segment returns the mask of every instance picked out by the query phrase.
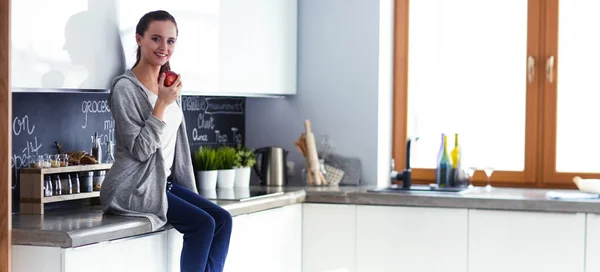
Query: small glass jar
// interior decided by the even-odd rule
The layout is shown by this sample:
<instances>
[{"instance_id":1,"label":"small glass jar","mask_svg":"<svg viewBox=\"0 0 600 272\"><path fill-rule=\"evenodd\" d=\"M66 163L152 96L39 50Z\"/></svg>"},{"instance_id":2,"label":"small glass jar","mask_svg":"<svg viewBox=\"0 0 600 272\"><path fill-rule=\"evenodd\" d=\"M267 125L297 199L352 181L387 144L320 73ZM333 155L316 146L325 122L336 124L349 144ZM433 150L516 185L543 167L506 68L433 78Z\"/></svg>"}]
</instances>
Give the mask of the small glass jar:
<instances>
[{"instance_id":1,"label":"small glass jar","mask_svg":"<svg viewBox=\"0 0 600 272\"><path fill-rule=\"evenodd\" d=\"M50 160L50 156L47 154L42 154L44 155L40 155L40 163L43 169L44 168L50 168L51 166Z\"/></svg>"},{"instance_id":2,"label":"small glass jar","mask_svg":"<svg viewBox=\"0 0 600 272\"><path fill-rule=\"evenodd\" d=\"M63 195L67 195L72 193L72 186L71 179L69 174L63 174L65 175L61 175L60 180L61 178L62 193Z\"/></svg>"},{"instance_id":3,"label":"small glass jar","mask_svg":"<svg viewBox=\"0 0 600 272\"><path fill-rule=\"evenodd\" d=\"M100 189L104 180L106 171L102 170L100 171L94 171L93 184L94 191L100 191Z\"/></svg>"},{"instance_id":4,"label":"small glass jar","mask_svg":"<svg viewBox=\"0 0 600 272\"><path fill-rule=\"evenodd\" d=\"M76 194L80 193L80 182L79 175L76 173L72 173L71 176L71 182L72 190L72 194Z\"/></svg>"},{"instance_id":5,"label":"small glass jar","mask_svg":"<svg viewBox=\"0 0 600 272\"><path fill-rule=\"evenodd\" d=\"M69 155L67 154L60 154L60 167L65 167L69 165Z\"/></svg>"},{"instance_id":6,"label":"small glass jar","mask_svg":"<svg viewBox=\"0 0 600 272\"><path fill-rule=\"evenodd\" d=\"M53 189L51 177L50 175L45 175L44 178L45 181L44 186L44 196L47 197L52 196L54 192Z\"/></svg>"},{"instance_id":7,"label":"small glass jar","mask_svg":"<svg viewBox=\"0 0 600 272\"><path fill-rule=\"evenodd\" d=\"M56 154L54 155L50 155L50 163L52 168L56 168L60 167L61 154Z\"/></svg>"},{"instance_id":8,"label":"small glass jar","mask_svg":"<svg viewBox=\"0 0 600 272\"><path fill-rule=\"evenodd\" d=\"M29 156L29 167L32 168L42 168L41 156L40 158L40 156L36 154L33 154Z\"/></svg>"},{"instance_id":9,"label":"small glass jar","mask_svg":"<svg viewBox=\"0 0 600 272\"><path fill-rule=\"evenodd\" d=\"M91 171L87 171L85 172L81 172L79 173L80 187L81 192L92 192L93 190L93 172Z\"/></svg>"},{"instance_id":10,"label":"small glass jar","mask_svg":"<svg viewBox=\"0 0 600 272\"><path fill-rule=\"evenodd\" d=\"M62 195L62 187L61 180L59 175L54 175L52 176L53 184L53 195Z\"/></svg>"}]
</instances>

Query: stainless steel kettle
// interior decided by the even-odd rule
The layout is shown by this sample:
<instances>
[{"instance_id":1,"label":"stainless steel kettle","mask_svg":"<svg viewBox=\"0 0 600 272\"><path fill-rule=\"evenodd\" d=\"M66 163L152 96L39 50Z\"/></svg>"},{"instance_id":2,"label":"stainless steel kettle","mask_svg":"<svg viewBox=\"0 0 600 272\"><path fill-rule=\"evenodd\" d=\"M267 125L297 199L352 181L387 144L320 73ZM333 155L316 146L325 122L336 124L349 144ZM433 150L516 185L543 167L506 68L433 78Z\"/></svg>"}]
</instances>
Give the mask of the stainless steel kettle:
<instances>
[{"instance_id":1,"label":"stainless steel kettle","mask_svg":"<svg viewBox=\"0 0 600 272\"><path fill-rule=\"evenodd\" d=\"M255 150L256 158L256 164L254 165L254 169L261 181L261 185L274 186L287 186L287 156L288 152L282 148L278 147L263 147Z\"/></svg>"}]
</instances>

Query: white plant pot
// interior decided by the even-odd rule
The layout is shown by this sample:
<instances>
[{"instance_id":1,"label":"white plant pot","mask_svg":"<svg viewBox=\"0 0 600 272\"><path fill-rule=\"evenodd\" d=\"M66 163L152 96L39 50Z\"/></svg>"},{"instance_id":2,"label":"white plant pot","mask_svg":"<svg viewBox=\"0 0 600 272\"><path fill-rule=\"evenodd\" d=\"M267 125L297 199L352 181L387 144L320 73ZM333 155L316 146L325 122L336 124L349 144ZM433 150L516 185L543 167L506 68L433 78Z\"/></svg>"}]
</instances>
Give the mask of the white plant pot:
<instances>
[{"instance_id":1,"label":"white plant pot","mask_svg":"<svg viewBox=\"0 0 600 272\"><path fill-rule=\"evenodd\" d=\"M209 190L213 190L216 188L218 172L217 170L212 170L210 171L196 171L196 179L198 190L202 190L204 191Z\"/></svg>"},{"instance_id":2,"label":"white plant pot","mask_svg":"<svg viewBox=\"0 0 600 272\"><path fill-rule=\"evenodd\" d=\"M245 188L249 187L250 181L251 171L251 167L246 167L248 168L236 168L235 171L236 171L235 176L234 187L238 187Z\"/></svg>"},{"instance_id":3,"label":"white plant pot","mask_svg":"<svg viewBox=\"0 0 600 272\"><path fill-rule=\"evenodd\" d=\"M217 188L232 188L234 187L234 183L235 175L236 174L235 169L220 169L222 170L218 170L218 175Z\"/></svg>"}]
</instances>

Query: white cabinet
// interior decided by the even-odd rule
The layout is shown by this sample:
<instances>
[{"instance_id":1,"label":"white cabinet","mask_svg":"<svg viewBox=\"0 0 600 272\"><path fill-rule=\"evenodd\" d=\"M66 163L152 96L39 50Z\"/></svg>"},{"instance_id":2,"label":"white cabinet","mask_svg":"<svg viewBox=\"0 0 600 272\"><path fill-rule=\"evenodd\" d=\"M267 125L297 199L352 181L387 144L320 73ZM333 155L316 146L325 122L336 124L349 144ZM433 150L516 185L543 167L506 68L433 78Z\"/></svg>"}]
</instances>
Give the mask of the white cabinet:
<instances>
[{"instance_id":1,"label":"white cabinet","mask_svg":"<svg viewBox=\"0 0 600 272\"><path fill-rule=\"evenodd\" d=\"M167 253L166 249L167 239L167 234L165 230L161 232L117 240L107 242L104 247L104 254L102 260L108 260L104 263L105 267L104 271L118 272L123 271L163 272L167 270Z\"/></svg>"},{"instance_id":2,"label":"white cabinet","mask_svg":"<svg viewBox=\"0 0 600 272\"><path fill-rule=\"evenodd\" d=\"M343 271L352 272L356 272L356 206L352 205L322 204L304 204L302 227L302 252L303 272Z\"/></svg>"},{"instance_id":3,"label":"white cabinet","mask_svg":"<svg viewBox=\"0 0 600 272\"><path fill-rule=\"evenodd\" d=\"M452 271L459 272L466 271L467 249L467 231L468 214L466 209L404 207L358 206L357 211L357 271L363 272L374 271L415 271L430 272L441 271L448 272Z\"/></svg>"},{"instance_id":4,"label":"white cabinet","mask_svg":"<svg viewBox=\"0 0 600 272\"><path fill-rule=\"evenodd\" d=\"M587 214L586 241L586 263L585 267L587 272L593 272L600 271L600 258L597 257L600 256L600 215L596 214L589 213Z\"/></svg>"},{"instance_id":5,"label":"white cabinet","mask_svg":"<svg viewBox=\"0 0 600 272\"><path fill-rule=\"evenodd\" d=\"M20 245L13 245L12 247L11 258L12 272L28 272L32 271L41 272L63 272L62 267L62 261L63 249L56 247L28 246Z\"/></svg>"},{"instance_id":6,"label":"white cabinet","mask_svg":"<svg viewBox=\"0 0 600 272\"><path fill-rule=\"evenodd\" d=\"M60 7L45 0L19 0L11 4L11 85L17 88L78 89L109 89L114 78L135 63L137 45L135 39L135 28L140 18L146 13L153 10L166 10L174 16L177 22L179 33L175 51L171 59L171 66L174 71L182 74L184 81L182 94L227 95L243 96L268 94L277 95L296 93L297 25L297 0L200 0L196 1L180 0L149 0L142 3L137 0L118 0L96 1L64 0ZM31 24L32 16L45 24Z\"/></svg>"},{"instance_id":7,"label":"white cabinet","mask_svg":"<svg viewBox=\"0 0 600 272\"><path fill-rule=\"evenodd\" d=\"M162 272L167 271L167 231L163 231L145 235L104 242L73 248L68 248L12 245L12 272L29 272L33 271L48 272L78 272L82 271L97 272L125 272L131 271Z\"/></svg>"},{"instance_id":8,"label":"white cabinet","mask_svg":"<svg viewBox=\"0 0 600 272\"><path fill-rule=\"evenodd\" d=\"M224 271L228 272L243 271L258 271L273 272L284 271L301 272L302 224L302 203L251 214L233 217L233 231L230 244L230 248Z\"/></svg>"},{"instance_id":9,"label":"white cabinet","mask_svg":"<svg viewBox=\"0 0 600 272\"><path fill-rule=\"evenodd\" d=\"M579 213L552 213L476 210L469 210L469 245L468 272L534 271L557 272L561 271L580 272L584 271L585 245L585 214Z\"/></svg>"},{"instance_id":10,"label":"white cabinet","mask_svg":"<svg viewBox=\"0 0 600 272\"><path fill-rule=\"evenodd\" d=\"M54 2L45 0L20 0L11 2L11 85L16 88L108 89L113 78L124 72L123 52L119 38L116 20L116 0L92 1L70 0L63 0L58 4Z\"/></svg>"},{"instance_id":11,"label":"white cabinet","mask_svg":"<svg viewBox=\"0 0 600 272\"><path fill-rule=\"evenodd\" d=\"M221 0L219 16L219 91L226 93L251 94L274 94L279 95L296 93L297 26L297 0Z\"/></svg>"},{"instance_id":12,"label":"white cabinet","mask_svg":"<svg viewBox=\"0 0 600 272\"><path fill-rule=\"evenodd\" d=\"M100 256L104 256L104 244L103 243L99 244L95 244L73 248L64 249L63 255L64 257L64 261L63 272L77 272L81 271L90 272L101 272L112 271L110 270L106 270L104 266L107 265L108 262L99 263Z\"/></svg>"}]
</instances>

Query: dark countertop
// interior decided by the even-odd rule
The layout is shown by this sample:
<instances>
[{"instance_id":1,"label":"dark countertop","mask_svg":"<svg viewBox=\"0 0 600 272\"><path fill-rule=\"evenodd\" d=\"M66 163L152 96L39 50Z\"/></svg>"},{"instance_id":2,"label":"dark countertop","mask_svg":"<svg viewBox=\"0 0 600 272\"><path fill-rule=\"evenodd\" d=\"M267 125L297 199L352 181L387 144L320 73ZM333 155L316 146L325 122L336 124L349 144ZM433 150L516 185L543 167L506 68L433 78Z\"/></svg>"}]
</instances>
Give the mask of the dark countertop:
<instances>
[{"instance_id":1,"label":"dark countertop","mask_svg":"<svg viewBox=\"0 0 600 272\"><path fill-rule=\"evenodd\" d=\"M236 216L299 203L317 203L432 207L508 210L551 212L569 212L600 213L600 199L586 200L555 200L546 198L547 191L579 192L575 190L524 189L512 188L494 188L490 193L478 188L459 194L450 193L408 192L397 193L369 192L374 187L292 187L276 188L270 187L268 191L275 191L281 193L270 196L249 199L244 201L228 200L219 200L213 201ZM146 219L103 214L99 207L93 206L76 211L52 211L42 215L14 214L12 220L12 245L27 245L50 246L67 248L143 234L150 232L150 223ZM264 191L266 187L253 187Z\"/></svg>"}]
</instances>

